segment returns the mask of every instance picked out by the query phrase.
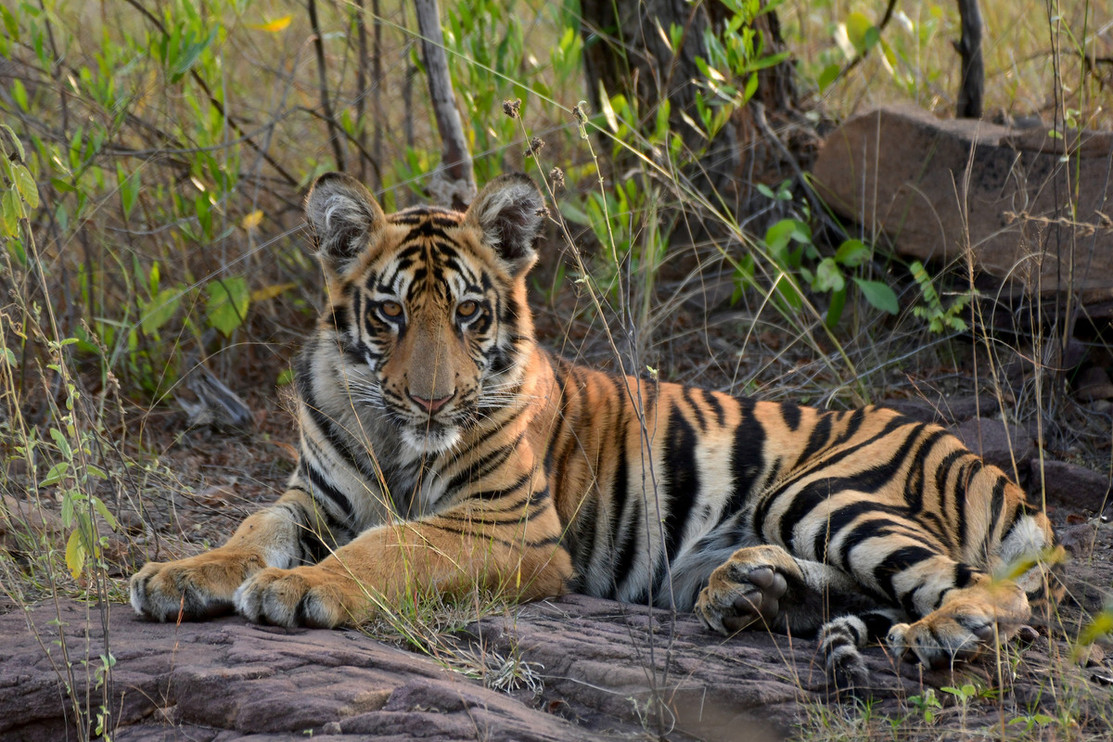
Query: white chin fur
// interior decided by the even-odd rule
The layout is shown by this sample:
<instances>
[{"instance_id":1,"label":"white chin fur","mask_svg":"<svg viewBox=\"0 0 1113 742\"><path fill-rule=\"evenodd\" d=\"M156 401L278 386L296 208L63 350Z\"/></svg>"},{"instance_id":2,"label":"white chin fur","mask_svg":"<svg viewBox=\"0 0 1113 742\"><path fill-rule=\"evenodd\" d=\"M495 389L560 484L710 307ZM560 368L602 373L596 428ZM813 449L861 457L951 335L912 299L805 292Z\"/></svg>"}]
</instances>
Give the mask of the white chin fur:
<instances>
[{"instance_id":1,"label":"white chin fur","mask_svg":"<svg viewBox=\"0 0 1113 742\"><path fill-rule=\"evenodd\" d=\"M403 442L416 453L425 455L441 453L450 449L457 444L460 438L460 432L456 427L450 428L439 428L435 430L422 430L418 431L407 429L403 430L401 436Z\"/></svg>"}]
</instances>

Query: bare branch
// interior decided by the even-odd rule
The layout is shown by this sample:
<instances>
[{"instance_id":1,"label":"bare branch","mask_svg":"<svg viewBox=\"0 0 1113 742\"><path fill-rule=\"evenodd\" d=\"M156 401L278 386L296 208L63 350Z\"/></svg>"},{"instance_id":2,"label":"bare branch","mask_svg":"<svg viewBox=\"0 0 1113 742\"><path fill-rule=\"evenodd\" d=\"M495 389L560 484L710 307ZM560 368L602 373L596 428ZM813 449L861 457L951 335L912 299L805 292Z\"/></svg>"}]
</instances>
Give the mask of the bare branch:
<instances>
[{"instance_id":1,"label":"bare branch","mask_svg":"<svg viewBox=\"0 0 1113 742\"><path fill-rule=\"evenodd\" d=\"M437 202L459 208L469 203L476 193L476 188L472 162L461 120L456 105L444 49L444 42L439 20L439 12L436 0L414 0L417 16L430 95L439 132L442 139L442 162L428 185L429 193Z\"/></svg>"}]
</instances>

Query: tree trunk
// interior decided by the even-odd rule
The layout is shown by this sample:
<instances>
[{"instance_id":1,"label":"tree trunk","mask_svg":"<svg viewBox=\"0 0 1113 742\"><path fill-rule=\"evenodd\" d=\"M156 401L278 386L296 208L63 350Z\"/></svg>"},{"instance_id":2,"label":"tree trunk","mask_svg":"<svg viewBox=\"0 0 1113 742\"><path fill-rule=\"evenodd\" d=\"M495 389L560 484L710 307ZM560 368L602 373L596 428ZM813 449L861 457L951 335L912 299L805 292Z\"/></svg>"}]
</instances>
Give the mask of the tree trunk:
<instances>
[{"instance_id":1,"label":"tree trunk","mask_svg":"<svg viewBox=\"0 0 1113 742\"><path fill-rule=\"evenodd\" d=\"M698 166L688 173L704 192L723 197L741 210L750 197L753 183L775 183L798 169L801 164L783 162L787 151L783 143L767 141L771 131L757 103L774 124L792 123L796 127L804 122L798 108L791 60L783 61L759 72L757 88L749 104L735 111L729 124L710 143L685 120L698 121L694 80L704 77L696 63L696 57L708 58L703 38L707 29L721 29L732 13L718 0L693 3L682 0L645 0L617 3L612 0L581 0L582 27L586 76L597 111L601 88L610 96L620 92L638 103L643 125L652 126L660 100L670 101L670 125L693 151L705 149ZM757 17L752 26L760 35L763 55L778 54L785 49L775 12L767 11ZM682 42L674 51L666 40L672 25L683 29ZM802 160L813 156L817 142L813 131L806 139ZM741 90L746 80L732 80Z\"/></svg>"},{"instance_id":2,"label":"tree trunk","mask_svg":"<svg viewBox=\"0 0 1113 742\"><path fill-rule=\"evenodd\" d=\"M956 114L957 118L980 118L983 111L984 73L984 65L981 47L982 33L982 21L977 0L957 0L961 19L961 40L953 45L960 55L962 72L958 97Z\"/></svg>"}]
</instances>

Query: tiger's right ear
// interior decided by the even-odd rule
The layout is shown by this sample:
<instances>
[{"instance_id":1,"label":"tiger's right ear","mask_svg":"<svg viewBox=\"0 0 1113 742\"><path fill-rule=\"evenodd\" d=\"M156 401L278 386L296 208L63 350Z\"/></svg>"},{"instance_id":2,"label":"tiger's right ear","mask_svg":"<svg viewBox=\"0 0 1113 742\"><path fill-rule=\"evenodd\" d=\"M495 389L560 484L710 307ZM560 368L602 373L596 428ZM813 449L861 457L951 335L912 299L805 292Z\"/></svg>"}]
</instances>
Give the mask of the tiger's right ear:
<instances>
[{"instance_id":1,"label":"tiger's right ear","mask_svg":"<svg viewBox=\"0 0 1113 742\"><path fill-rule=\"evenodd\" d=\"M337 275L342 275L367 247L372 235L385 220L384 212L366 187L353 177L342 173L332 172L320 176L313 185L306 199L305 207L306 217L316 237L320 260Z\"/></svg>"}]
</instances>

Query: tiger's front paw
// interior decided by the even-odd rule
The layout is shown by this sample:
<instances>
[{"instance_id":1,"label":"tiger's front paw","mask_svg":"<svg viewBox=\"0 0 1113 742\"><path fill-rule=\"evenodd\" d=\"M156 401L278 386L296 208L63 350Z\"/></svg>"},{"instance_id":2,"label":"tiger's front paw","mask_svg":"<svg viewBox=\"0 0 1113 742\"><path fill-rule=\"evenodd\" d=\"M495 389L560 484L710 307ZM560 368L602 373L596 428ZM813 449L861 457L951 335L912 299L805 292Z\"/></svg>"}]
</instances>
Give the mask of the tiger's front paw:
<instances>
[{"instance_id":1,"label":"tiger's front paw","mask_svg":"<svg viewBox=\"0 0 1113 742\"><path fill-rule=\"evenodd\" d=\"M726 636L758 623L768 628L781 617L781 603L789 589L790 583L800 583L803 579L800 569L793 558L782 548L774 546L757 546L739 550L725 563L713 571L706 586L701 592L694 610L707 627Z\"/></svg>"},{"instance_id":2,"label":"tiger's front paw","mask_svg":"<svg viewBox=\"0 0 1113 742\"><path fill-rule=\"evenodd\" d=\"M268 568L253 575L235 591L234 602L237 612L253 622L287 627L304 626L315 628L333 628L341 625L358 623L370 617L369 598L354 580L345 575L338 575L315 566L288 569Z\"/></svg>"},{"instance_id":3,"label":"tiger's front paw","mask_svg":"<svg viewBox=\"0 0 1113 742\"><path fill-rule=\"evenodd\" d=\"M1013 584L1006 584L974 591L947 601L938 609L912 624L900 623L893 625L888 633L886 642L897 657L912 655L922 664L933 669L947 668L956 662L972 660L985 649L1006 641L1018 633L1024 626L1031 614L1025 594Z\"/></svg>"},{"instance_id":4,"label":"tiger's front paw","mask_svg":"<svg viewBox=\"0 0 1113 742\"><path fill-rule=\"evenodd\" d=\"M243 551L217 549L197 556L170 562L149 562L130 579L130 602L137 614L160 621L195 620L210 618L233 612L233 593L247 577L265 566L259 556Z\"/></svg>"}]
</instances>

